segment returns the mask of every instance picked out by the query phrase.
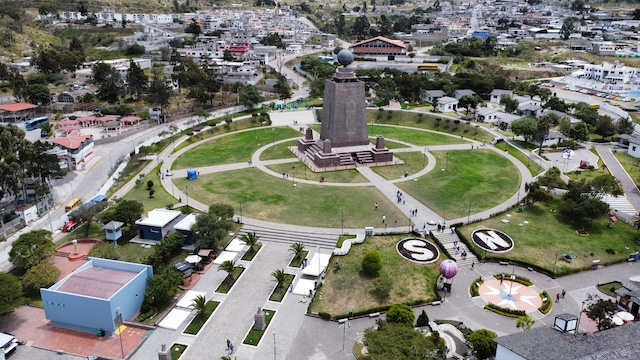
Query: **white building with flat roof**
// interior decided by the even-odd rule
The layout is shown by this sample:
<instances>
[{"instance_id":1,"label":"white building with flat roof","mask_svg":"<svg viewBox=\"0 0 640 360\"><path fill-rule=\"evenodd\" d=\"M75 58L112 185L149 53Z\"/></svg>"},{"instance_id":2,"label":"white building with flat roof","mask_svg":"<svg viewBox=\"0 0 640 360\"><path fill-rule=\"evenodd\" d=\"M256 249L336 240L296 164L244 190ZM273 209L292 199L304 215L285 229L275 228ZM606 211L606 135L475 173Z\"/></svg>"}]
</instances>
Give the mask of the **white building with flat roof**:
<instances>
[{"instance_id":1,"label":"white building with flat roof","mask_svg":"<svg viewBox=\"0 0 640 360\"><path fill-rule=\"evenodd\" d=\"M584 78L585 78L611 84L624 84L630 82L636 75L637 69L618 64L614 64L606 62L600 65L596 65L588 64L584 66Z\"/></svg>"}]
</instances>

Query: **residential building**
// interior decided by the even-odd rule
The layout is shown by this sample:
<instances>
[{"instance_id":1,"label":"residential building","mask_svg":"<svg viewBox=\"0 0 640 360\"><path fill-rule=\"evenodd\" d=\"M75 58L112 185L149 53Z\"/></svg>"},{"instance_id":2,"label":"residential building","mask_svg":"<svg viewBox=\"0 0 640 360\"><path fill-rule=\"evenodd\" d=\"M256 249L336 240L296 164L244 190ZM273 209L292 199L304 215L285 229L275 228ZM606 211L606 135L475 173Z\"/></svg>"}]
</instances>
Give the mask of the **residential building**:
<instances>
[{"instance_id":1,"label":"residential building","mask_svg":"<svg viewBox=\"0 0 640 360\"><path fill-rule=\"evenodd\" d=\"M148 279L153 275L152 266L98 258L89 258L88 262L49 288L40 290L45 315L53 326L82 331L96 334L99 329L103 330L105 336L113 336L116 330L116 317L121 316L123 321L129 320L138 313L143 300Z\"/></svg>"},{"instance_id":2,"label":"residential building","mask_svg":"<svg viewBox=\"0 0 640 360\"><path fill-rule=\"evenodd\" d=\"M635 276L630 278L628 282L624 283L622 288L615 290L617 297L616 302L619 308L632 314L637 318L640 316L640 276ZM630 261L632 257L637 261L638 256L638 252L630 256Z\"/></svg>"},{"instance_id":3,"label":"residential building","mask_svg":"<svg viewBox=\"0 0 640 360\"><path fill-rule=\"evenodd\" d=\"M464 96L472 96L477 95L475 91L468 89L458 89L460 90L455 90L453 94L453 97L458 100Z\"/></svg>"},{"instance_id":4,"label":"residential building","mask_svg":"<svg viewBox=\"0 0 640 360\"><path fill-rule=\"evenodd\" d=\"M458 99L446 96L445 96L438 99L437 102L438 111L441 112L453 112L457 111L458 103Z\"/></svg>"},{"instance_id":5,"label":"residential building","mask_svg":"<svg viewBox=\"0 0 640 360\"><path fill-rule=\"evenodd\" d=\"M177 223L176 219L180 217L181 213L180 211L170 210L161 208L150 211L134 223L138 226L140 240L141 239L159 241L167 235L173 228L173 224Z\"/></svg>"},{"instance_id":6,"label":"residential building","mask_svg":"<svg viewBox=\"0 0 640 360\"><path fill-rule=\"evenodd\" d=\"M68 170L82 170L88 162L94 156L93 149L94 145L92 135L87 134L87 135L80 134L78 130L73 130L65 136L52 139L51 141L56 147L51 151L61 159L61 167Z\"/></svg>"},{"instance_id":7,"label":"residential building","mask_svg":"<svg viewBox=\"0 0 640 360\"><path fill-rule=\"evenodd\" d=\"M425 90L424 92L423 90L422 100L426 102L432 103L436 102L439 98L446 96L446 93L442 90Z\"/></svg>"},{"instance_id":8,"label":"residential building","mask_svg":"<svg viewBox=\"0 0 640 360\"><path fill-rule=\"evenodd\" d=\"M407 55L407 46L400 41L392 40L382 36L378 36L373 38L361 41L351 45L350 49L354 54L355 56L378 55L387 55L391 60L395 56Z\"/></svg>"},{"instance_id":9,"label":"residential building","mask_svg":"<svg viewBox=\"0 0 640 360\"><path fill-rule=\"evenodd\" d=\"M627 147L627 154L635 158L640 158L640 136L623 134L619 136L619 141L620 145Z\"/></svg>"},{"instance_id":10,"label":"residential building","mask_svg":"<svg viewBox=\"0 0 640 360\"><path fill-rule=\"evenodd\" d=\"M587 51L597 55L608 56L615 56L615 44L611 42L606 42L602 41L604 42L590 42L589 47L588 46Z\"/></svg>"},{"instance_id":11,"label":"residential building","mask_svg":"<svg viewBox=\"0 0 640 360\"><path fill-rule=\"evenodd\" d=\"M490 102L496 104L500 104L501 101L503 96L510 96L510 98L513 94L513 91L509 90L498 89L494 89L490 94Z\"/></svg>"},{"instance_id":12,"label":"residential building","mask_svg":"<svg viewBox=\"0 0 640 360\"><path fill-rule=\"evenodd\" d=\"M476 110L476 119L478 122L487 123L496 123L498 120L498 114L502 113L501 112L500 110L494 108L486 107L478 107Z\"/></svg>"}]
</instances>

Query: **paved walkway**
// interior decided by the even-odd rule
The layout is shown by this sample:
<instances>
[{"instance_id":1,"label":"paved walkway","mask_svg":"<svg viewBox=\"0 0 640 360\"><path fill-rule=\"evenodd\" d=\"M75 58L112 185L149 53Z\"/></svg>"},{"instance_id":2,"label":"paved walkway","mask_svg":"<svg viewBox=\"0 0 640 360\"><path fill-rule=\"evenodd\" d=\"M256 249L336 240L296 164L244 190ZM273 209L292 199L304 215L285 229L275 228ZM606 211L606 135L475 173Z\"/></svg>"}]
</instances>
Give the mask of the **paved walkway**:
<instances>
[{"instance_id":1,"label":"paved walkway","mask_svg":"<svg viewBox=\"0 0 640 360\"><path fill-rule=\"evenodd\" d=\"M612 145L599 145L594 147L599 155L610 172L610 173L619 180L624 190L626 196L628 200L635 209L636 211L640 211L640 192L632 179L624 168L619 162L612 152Z\"/></svg>"}]
</instances>

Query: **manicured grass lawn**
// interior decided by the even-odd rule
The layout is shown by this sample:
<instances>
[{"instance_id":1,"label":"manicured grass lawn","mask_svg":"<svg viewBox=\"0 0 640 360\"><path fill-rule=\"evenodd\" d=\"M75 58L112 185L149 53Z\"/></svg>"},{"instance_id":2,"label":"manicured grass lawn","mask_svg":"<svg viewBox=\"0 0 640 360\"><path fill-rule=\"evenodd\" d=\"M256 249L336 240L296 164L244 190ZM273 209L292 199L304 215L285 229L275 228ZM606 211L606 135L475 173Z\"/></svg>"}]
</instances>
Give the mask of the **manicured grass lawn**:
<instances>
[{"instance_id":1,"label":"manicured grass lawn","mask_svg":"<svg viewBox=\"0 0 640 360\"><path fill-rule=\"evenodd\" d=\"M248 161L253 153L259 148L270 142L300 136L300 133L290 128L286 127L284 128L272 128L276 130L274 131L270 128L262 128L230 135L206 142L187 152L180 156L173 164L172 168L179 169L215 165L244 162Z\"/></svg>"},{"instance_id":2,"label":"manicured grass lawn","mask_svg":"<svg viewBox=\"0 0 640 360\"><path fill-rule=\"evenodd\" d=\"M189 182L189 194L207 205L220 202L233 205L238 215L242 202L243 216L290 224L324 227L341 227L342 210L344 213L344 227L349 228L361 228L365 226L374 226L380 223L380 218L383 214L390 223L395 219L405 219L404 215L385 197L375 187L341 187L305 184L297 184L296 188L291 187L293 183L265 174L254 167L222 173L201 175L198 180ZM184 179L176 179L176 186L183 189L188 180ZM374 202L379 202L379 210L375 211Z\"/></svg>"},{"instance_id":3,"label":"manicured grass lawn","mask_svg":"<svg viewBox=\"0 0 640 360\"><path fill-rule=\"evenodd\" d=\"M305 250L297 257L292 258L292 259L288 266L290 267L299 268L301 267L303 261L307 256L309 252L306 250Z\"/></svg>"},{"instance_id":4,"label":"manicured grass lawn","mask_svg":"<svg viewBox=\"0 0 640 360\"><path fill-rule=\"evenodd\" d=\"M259 330L253 329L253 325L243 342L245 344L256 346L258 345L268 326L272 319L275 315L276 311L267 309L262 309L265 313L265 330Z\"/></svg>"},{"instance_id":5,"label":"manicured grass lawn","mask_svg":"<svg viewBox=\"0 0 640 360\"><path fill-rule=\"evenodd\" d=\"M194 135L177 145L173 152L177 151L193 143L215 136L234 131L241 130L254 127L259 127L262 125L258 122L251 123L251 119L243 119L241 120L233 121L233 123L229 125L225 124L217 126L214 128L210 128L205 131L195 132L194 131ZM206 126L203 121L202 125ZM193 126L197 126L195 122ZM219 121L223 122L222 120ZM186 133L187 131L183 132Z\"/></svg>"},{"instance_id":6,"label":"manicured grass lawn","mask_svg":"<svg viewBox=\"0 0 640 360\"><path fill-rule=\"evenodd\" d=\"M297 145L297 140L291 140L271 147L267 149L261 154L260 159L263 160L271 160L292 158L295 157L288 149L288 147Z\"/></svg>"},{"instance_id":7,"label":"manicured grass lawn","mask_svg":"<svg viewBox=\"0 0 640 360\"><path fill-rule=\"evenodd\" d=\"M219 286L216 290L215 292L219 293L223 293L225 294L229 292L229 291L240 276L245 269L243 267L239 267L234 270L232 274L227 275L227 276Z\"/></svg>"},{"instance_id":8,"label":"manicured grass lawn","mask_svg":"<svg viewBox=\"0 0 640 360\"><path fill-rule=\"evenodd\" d=\"M385 138L385 147L387 147L389 149L406 148L407 146L403 144L393 141L389 140ZM375 138L373 139L371 139L371 143L374 144L375 144Z\"/></svg>"},{"instance_id":9,"label":"manicured grass lawn","mask_svg":"<svg viewBox=\"0 0 640 360\"><path fill-rule=\"evenodd\" d=\"M490 150L461 150L447 152L437 151L433 152L437 162L436 168L428 174L414 181L410 181L399 183L399 187L443 217L449 219L466 216L471 205L471 212L474 213L491 208L503 202L514 194L517 190L521 180L519 173L514 165L508 160Z\"/></svg>"},{"instance_id":10,"label":"manicured grass lawn","mask_svg":"<svg viewBox=\"0 0 640 360\"><path fill-rule=\"evenodd\" d=\"M270 301L281 302L288 290L295 277L294 275L290 274L285 274L287 275L285 280L281 285L280 287L275 287L269 299Z\"/></svg>"},{"instance_id":11,"label":"manicured grass lawn","mask_svg":"<svg viewBox=\"0 0 640 360\"><path fill-rule=\"evenodd\" d=\"M627 259L628 255L636 251L636 245L634 240L637 236L637 231L631 226L621 221L616 222L614 228L607 228L608 218L604 217L594 220L592 225L567 222L557 213L553 213L549 210L558 209L559 201L558 197L545 203L537 202L533 208L525 206L524 211L519 213L514 209L500 216L458 228L468 240L473 230L481 228L490 228L502 231L509 235L515 242L515 248L505 254L493 254L489 253L485 255L507 260L512 259L536 265L552 272L556 254L558 254L556 275L566 274L574 270L591 268L591 260L599 259L605 264ZM573 261L570 263L562 259L562 255L572 250ZM581 236L576 233L583 226L590 236ZM484 252L474 245L475 249L480 256L484 256ZM605 249L612 249L616 251L614 255L608 254ZM501 219L508 219L510 223L503 223ZM507 218L506 214L512 215ZM528 220L528 224L523 223Z\"/></svg>"},{"instance_id":12,"label":"manicured grass lawn","mask_svg":"<svg viewBox=\"0 0 640 360\"><path fill-rule=\"evenodd\" d=\"M171 347L171 352L172 360L176 360L180 358L184 351L186 350L187 346L182 344L174 343Z\"/></svg>"},{"instance_id":13,"label":"manicured grass lawn","mask_svg":"<svg viewBox=\"0 0 640 360\"><path fill-rule=\"evenodd\" d=\"M415 174L426 167L428 163L426 156L424 156L422 152L416 151L411 152L397 152L393 155L405 162L402 164L373 167L371 169L384 178L390 180L402 178L406 170L409 175Z\"/></svg>"},{"instance_id":14,"label":"manicured grass lawn","mask_svg":"<svg viewBox=\"0 0 640 360\"><path fill-rule=\"evenodd\" d=\"M189 324L183 333L196 335L220 303L216 301L211 300L206 303L204 311L196 316Z\"/></svg>"},{"instance_id":15,"label":"manicured grass lawn","mask_svg":"<svg viewBox=\"0 0 640 360\"><path fill-rule=\"evenodd\" d=\"M298 161L299 162L271 165L266 167L280 174L284 172L289 173L290 179L294 174L296 179L305 179L319 182L321 177L324 177L326 182L355 183L369 182L366 178L360 174L357 170L353 169L315 173L306 167L302 162ZM293 166L295 169L295 174L292 170ZM293 186L291 182L289 186Z\"/></svg>"},{"instance_id":16,"label":"manicured grass lawn","mask_svg":"<svg viewBox=\"0 0 640 360\"><path fill-rule=\"evenodd\" d=\"M381 112L379 110L367 109L368 124L372 121L375 123L405 126L419 128L434 130L452 134L458 136L462 135L466 138L469 138L480 141L485 140L486 144L492 141L495 136L483 130L481 126L473 122L468 125L463 121L456 125L452 119L448 124L444 118L439 121L435 120L440 117L424 114L421 118L416 112L398 111L389 111L385 110Z\"/></svg>"},{"instance_id":17,"label":"manicured grass lawn","mask_svg":"<svg viewBox=\"0 0 640 360\"><path fill-rule=\"evenodd\" d=\"M241 260L248 261L252 261L252 260L261 248L263 246L262 243L258 243L258 244L251 248L242 256Z\"/></svg>"},{"instance_id":18,"label":"manicured grass lawn","mask_svg":"<svg viewBox=\"0 0 640 360\"><path fill-rule=\"evenodd\" d=\"M622 151L617 151L614 155L618 160L633 180L635 182L636 186L640 185L640 160L633 157Z\"/></svg>"},{"instance_id":19,"label":"manicured grass lawn","mask_svg":"<svg viewBox=\"0 0 640 360\"><path fill-rule=\"evenodd\" d=\"M371 135L383 135L387 139L393 139L403 141L418 146L444 145L449 144L453 144L468 143L464 140L459 138L426 131L409 129L390 126L382 126L374 124L368 126L370 136ZM411 126L416 127L413 123Z\"/></svg>"},{"instance_id":20,"label":"manicured grass lawn","mask_svg":"<svg viewBox=\"0 0 640 360\"><path fill-rule=\"evenodd\" d=\"M608 169L601 168L599 169L579 171L574 171L566 174L572 180L578 181L583 180L590 181L599 176L603 175L610 174Z\"/></svg>"},{"instance_id":21,"label":"manicured grass lawn","mask_svg":"<svg viewBox=\"0 0 640 360\"><path fill-rule=\"evenodd\" d=\"M324 283L311 304L309 310L313 312L325 312L334 316L348 313L350 308L355 312L362 311L376 307L402 302L432 301L436 298L435 289L435 283L439 275L438 264L445 259L442 255L435 263L423 265L411 262L403 258L396 250L396 244L407 235L395 235L393 236L381 236L367 237L363 244L352 245L350 252L344 256L332 258L331 263L338 259L341 266L339 271L327 271ZM379 278L387 278L392 280L392 287L388 298L381 302L372 293L376 283L376 279L363 274L361 264L364 255L371 250L375 250L380 253L383 265Z\"/></svg>"},{"instance_id":22,"label":"manicured grass lawn","mask_svg":"<svg viewBox=\"0 0 640 360\"><path fill-rule=\"evenodd\" d=\"M130 191L122 198L125 200L132 200L137 201L143 204L145 212L158 208L164 208L169 205L177 203L177 200L170 195L162 186L160 183L159 171L160 165L153 169L150 173L146 174L142 180ZM147 181L152 180L155 185L151 188L156 191L151 199L149 196L149 192L147 189Z\"/></svg>"},{"instance_id":23,"label":"manicured grass lawn","mask_svg":"<svg viewBox=\"0 0 640 360\"><path fill-rule=\"evenodd\" d=\"M519 150L502 141L496 144L495 147L502 150L506 150L506 152L513 156L525 165L529 170L532 175L535 176L543 171L543 168L533 159L528 159L530 158Z\"/></svg>"},{"instance_id":24,"label":"manicured grass lawn","mask_svg":"<svg viewBox=\"0 0 640 360\"><path fill-rule=\"evenodd\" d=\"M615 295L615 290L622 288L622 283L618 281L613 281L611 282L598 285L597 286L598 290L599 290L605 294L612 297L617 297L616 293Z\"/></svg>"}]
</instances>

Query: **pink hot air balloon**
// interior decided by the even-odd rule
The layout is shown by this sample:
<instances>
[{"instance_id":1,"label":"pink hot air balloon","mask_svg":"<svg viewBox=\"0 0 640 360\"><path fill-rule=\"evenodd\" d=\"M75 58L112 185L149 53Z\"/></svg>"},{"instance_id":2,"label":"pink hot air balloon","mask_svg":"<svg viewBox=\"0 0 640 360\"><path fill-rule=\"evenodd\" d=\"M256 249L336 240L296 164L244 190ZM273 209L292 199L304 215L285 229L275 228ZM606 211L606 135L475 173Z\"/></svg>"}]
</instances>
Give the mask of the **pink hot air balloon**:
<instances>
[{"instance_id":1,"label":"pink hot air balloon","mask_svg":"<svg viewBox=\"0 0 640 360\"><path fill-rule=\"evenodd\" d=\"M458 270L458 266L456 262L452 260L448 259L441 262L439 269L442 276L447 279L451 279L457 274Z\"/></svg>"}]
</instances>

